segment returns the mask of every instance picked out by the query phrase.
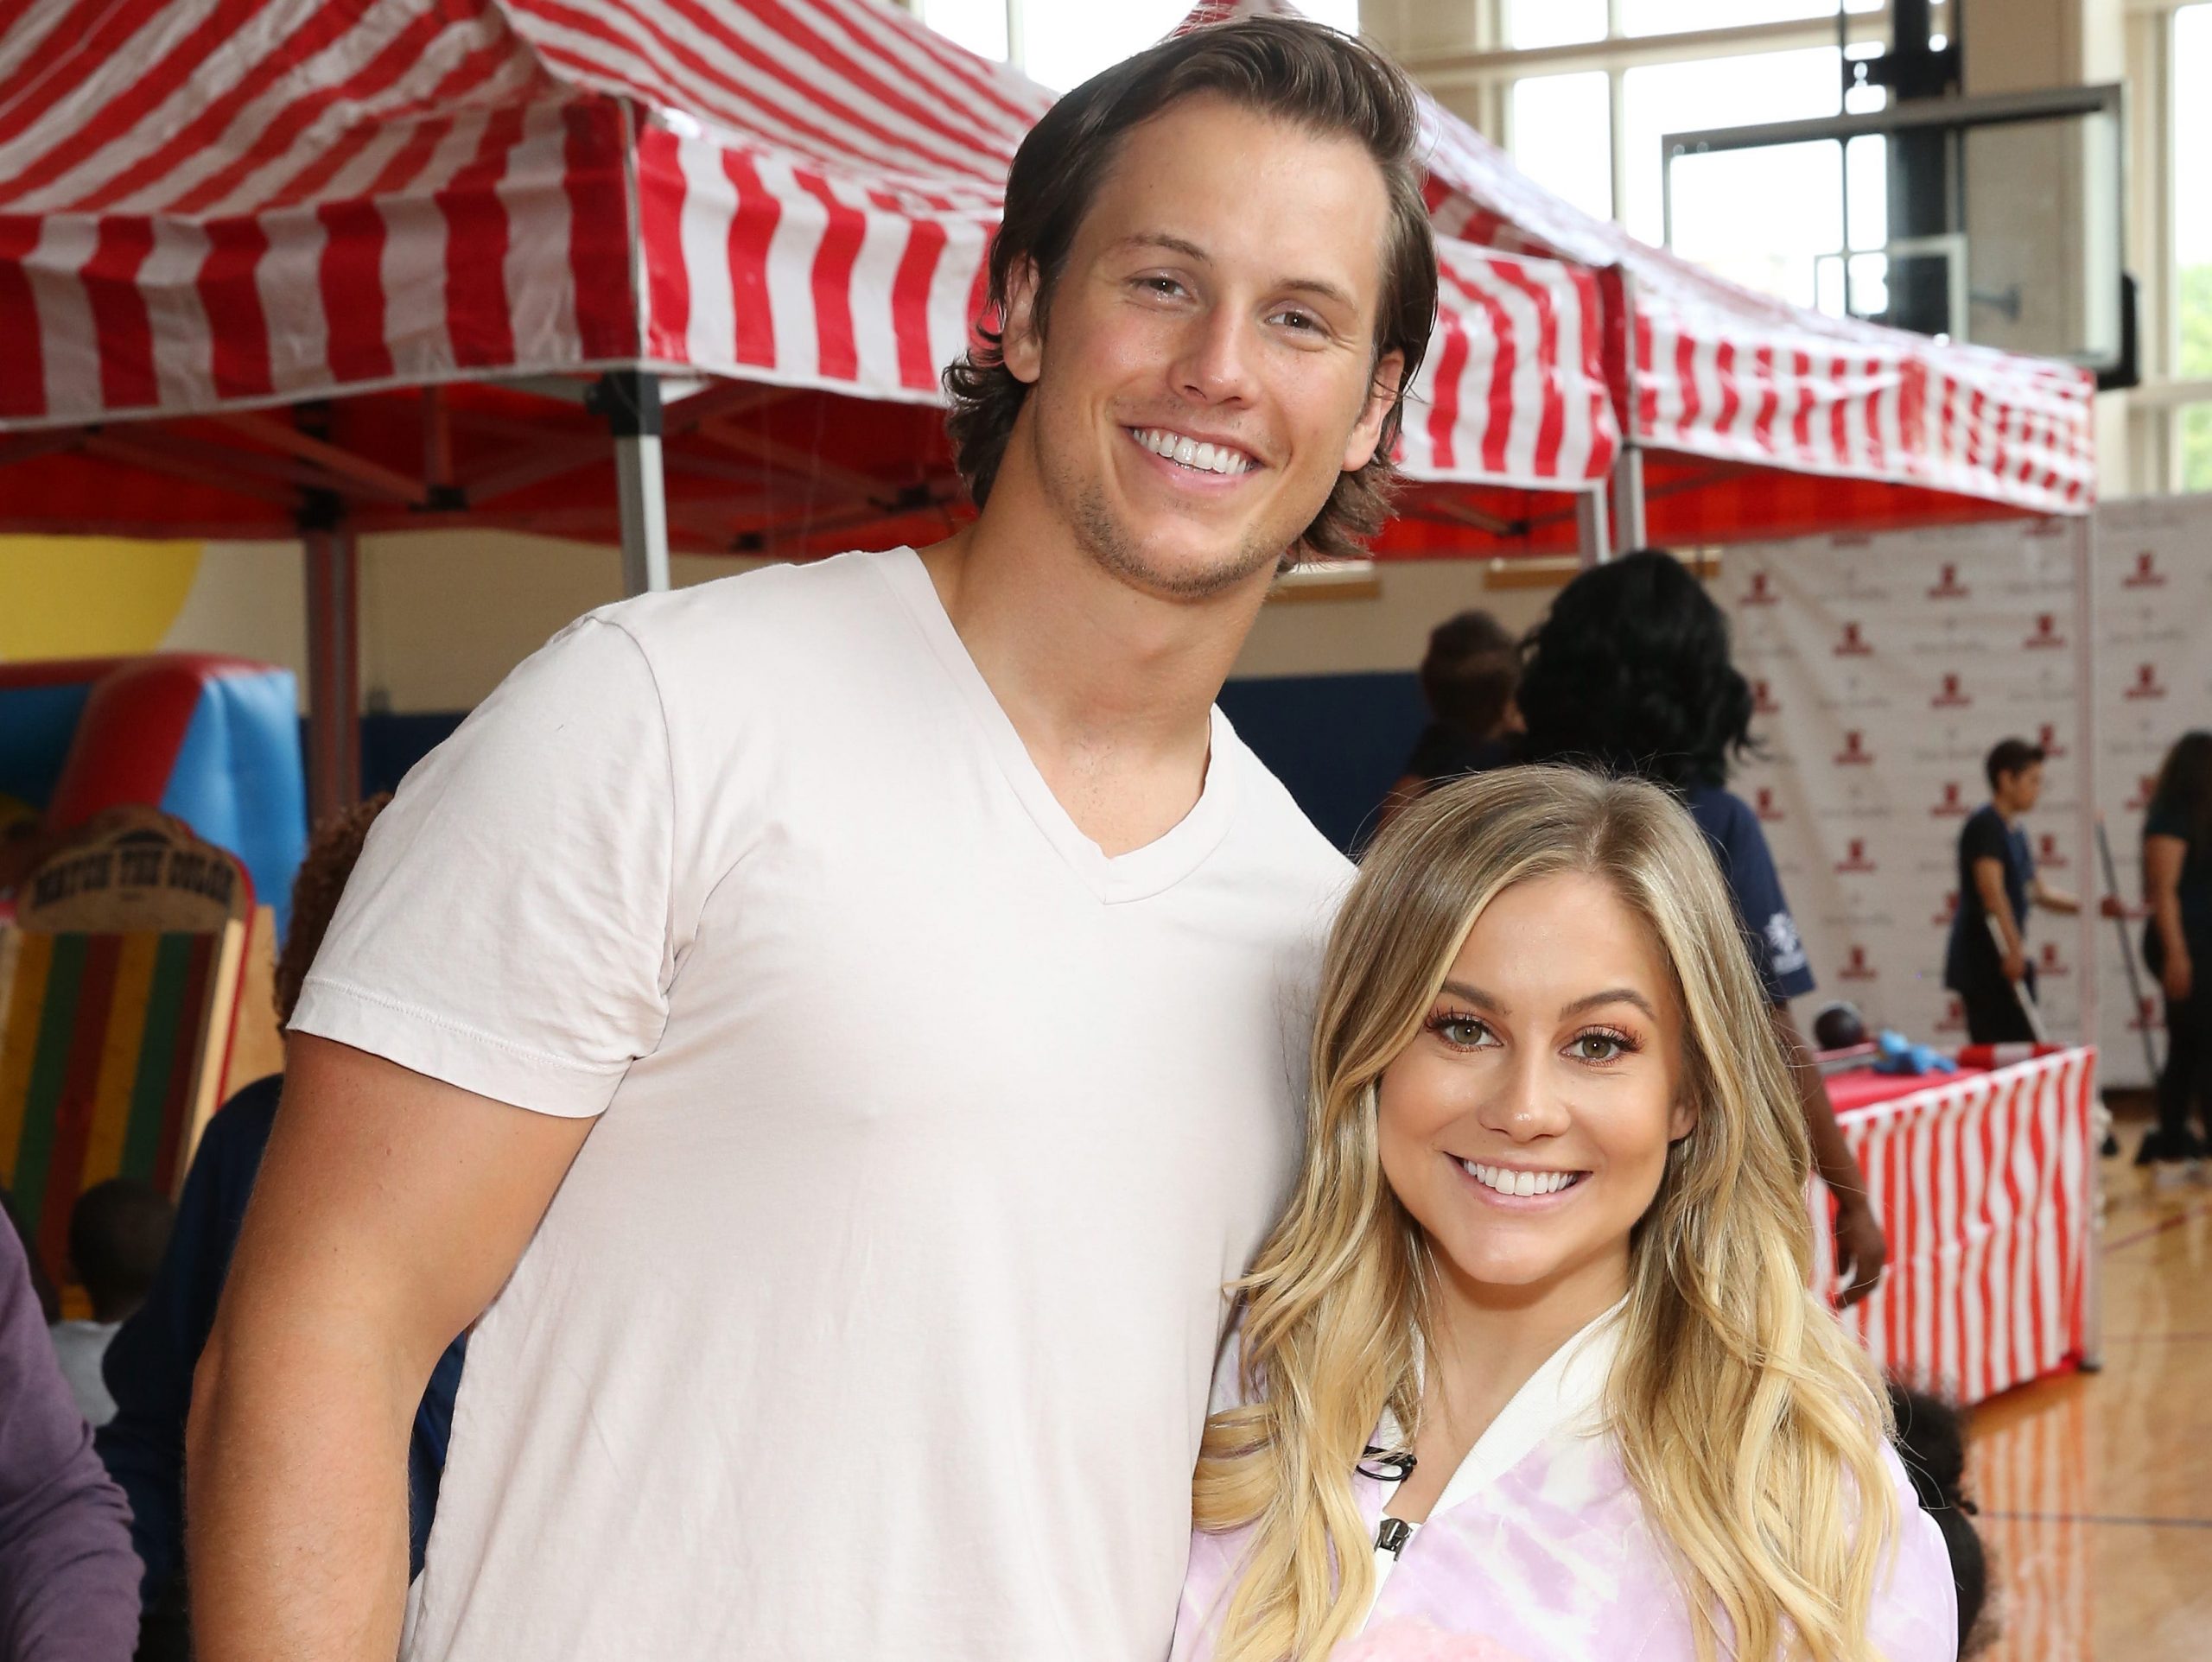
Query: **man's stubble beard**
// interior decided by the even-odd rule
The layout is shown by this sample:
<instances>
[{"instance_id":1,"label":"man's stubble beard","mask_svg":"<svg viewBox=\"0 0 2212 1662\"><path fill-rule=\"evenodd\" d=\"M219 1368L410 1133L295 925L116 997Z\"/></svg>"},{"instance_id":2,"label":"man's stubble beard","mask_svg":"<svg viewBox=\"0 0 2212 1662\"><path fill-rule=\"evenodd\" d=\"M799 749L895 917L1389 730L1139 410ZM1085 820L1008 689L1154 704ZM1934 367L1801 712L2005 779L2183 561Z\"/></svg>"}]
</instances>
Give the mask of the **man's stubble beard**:
<instances>
[{"instance_id":1,"label":"man's stubble beard","mask_svg":"<svg viewBox=\"0 0 2212 1662\"><path fill-rule=\"evenodd\" d=\"M1200 568L1174 567L1149 558L1141 542L1113 512L1102 482L1077 479L1055 461L1057 448L1043 441L1040 421L1027 424L1033 460L1048 498L1059 506L1080 550L1095 563L1129 587L1170 599L1188 602L1205 601L1247 583L1260 571L1281 566L1287 546L1257 532L1223 561Z\"/></svg>"}]
</instances>

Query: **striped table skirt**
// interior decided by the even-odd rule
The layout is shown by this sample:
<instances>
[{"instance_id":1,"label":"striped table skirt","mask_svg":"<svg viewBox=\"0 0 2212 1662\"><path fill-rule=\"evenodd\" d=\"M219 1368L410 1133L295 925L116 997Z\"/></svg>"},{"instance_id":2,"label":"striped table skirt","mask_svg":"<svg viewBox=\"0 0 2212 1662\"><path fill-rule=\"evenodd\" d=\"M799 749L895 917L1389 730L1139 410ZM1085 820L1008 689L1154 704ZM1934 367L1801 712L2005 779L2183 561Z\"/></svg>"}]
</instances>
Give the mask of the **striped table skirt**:
<instances>
[{"instance_id":1,"label":"striped table skirt","mask_svg":"<svg viewBox=\"0 0 2212 1662\"><path fill-rule=\"evenodd\" d=\"M1876 1293L1842 1314L1884 1370L1965 1405L1980 1401L2021 1383L2078 1365L2087 1351L2096 1167L2094 1148L2095 1050L2069 1049L1994 1070L1898 1081L1903 1094L1838 1113L1839 1124L1861 1166L1890 1242L1889 1266ZM1813 1185L1817 1285L1833 1285L1832 1199L1817 1179Z\"/></svg>"}]
</instances>

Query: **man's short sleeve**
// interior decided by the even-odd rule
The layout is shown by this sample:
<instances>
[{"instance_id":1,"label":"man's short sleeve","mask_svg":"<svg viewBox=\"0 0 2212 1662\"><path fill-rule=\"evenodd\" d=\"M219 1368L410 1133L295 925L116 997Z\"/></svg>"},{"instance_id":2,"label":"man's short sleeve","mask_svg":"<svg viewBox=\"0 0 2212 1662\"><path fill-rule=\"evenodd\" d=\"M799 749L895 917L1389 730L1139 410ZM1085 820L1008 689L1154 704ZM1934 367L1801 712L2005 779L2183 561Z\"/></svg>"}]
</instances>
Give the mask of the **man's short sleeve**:
<instances>
[{"instance_id":1,"label":"man's short sleeve","mask_svg":"<svg viewBox=\"0 0 2212 1662\"><path fill-rule=\"evenodd\" d=\"M1975 863L1982 860L1991 860L2009 869L2009 854L2005 828L1997 814L1984 811L1969 816L1961 830L1961 853L1967 872L1971 872Z\"/></svg>"},{"instance_id":2,"label":"man's short sleeve","mask_svg":"<svg viewBox=\"0 0 2212 1662\"><path fill-rule=\"evenodd\" d=\"M517 669L445 744L413 770L374 827L295 1011L292 1028L360 1048L464 1089L543 1113L585 1117L603 1110L631 1062L658 1043L672 959L671 903L674 811L668 733L656 683L640 648L621 625L594 614L575 624Z\"/></svg>"}]
</instances>

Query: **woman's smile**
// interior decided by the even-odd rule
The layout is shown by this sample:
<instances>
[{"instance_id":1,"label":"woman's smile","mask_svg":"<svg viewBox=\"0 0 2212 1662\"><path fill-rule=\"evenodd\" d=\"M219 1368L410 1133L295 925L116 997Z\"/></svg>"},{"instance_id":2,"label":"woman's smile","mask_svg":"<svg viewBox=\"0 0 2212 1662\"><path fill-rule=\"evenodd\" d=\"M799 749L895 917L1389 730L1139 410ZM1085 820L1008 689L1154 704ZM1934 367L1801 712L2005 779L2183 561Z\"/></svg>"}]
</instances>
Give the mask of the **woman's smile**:
<instances>
[{"instance_id":1,"label":"woman's smile","mask_svg":"<svg viewBox=\"0 0 2212 1662\"><path fill-rule=\"evenodd\" d=\"M1590 1175L1587 1170L1533 1168L1483 1162L1447 1155L1458 1165L1485 1202L1510 1205L1516 1209L1535 1209L1546 1203L1561 1202Z\"/></svg>"}]
</instances>

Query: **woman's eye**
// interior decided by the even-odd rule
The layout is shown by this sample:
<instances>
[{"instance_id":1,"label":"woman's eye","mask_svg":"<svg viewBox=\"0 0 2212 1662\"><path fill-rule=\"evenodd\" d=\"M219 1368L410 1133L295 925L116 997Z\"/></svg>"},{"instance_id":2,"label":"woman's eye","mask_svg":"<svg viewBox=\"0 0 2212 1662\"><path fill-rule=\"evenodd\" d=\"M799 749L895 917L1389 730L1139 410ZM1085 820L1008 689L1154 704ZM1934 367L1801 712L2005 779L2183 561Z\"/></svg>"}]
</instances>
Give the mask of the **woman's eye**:
<instances>
[{"instance_id":1,"label":"woman's eye","mask_svg":"<svg viewBox=\"0 0 2212 1662\"><path fill-rule=\"evenodd\" d=\"M1573 1044L1573 1053L1578 1059L1595 1063L1609 1062L1617 1059L1626 1052L1625 1043L1616 1035L1592 1032L1580 1036Z\"/></svg>"},{"instance_id":2,"label":"woman's eye","mask_svg":"<svg viewBox=\"0 0 2212 1662\"><path fill-rule=\"evenodd\" d=\"M1138 286L1147 292L1162 297L1172 298L1182 293L1181 285L1173 279L1162 276L1139 278Z\"/></svg>"},{"instance_id":3,"label":"woman's eye","mask_svg":"<svg viewBox=\"0 0 2212 1662\"><path fill-rule=\"evenodd\" d=\"M1489 1031L1484 1024L1476 1018L1459 1017L1444 1017L1433 1024L1433 1029L1446 1043L1459 1048L1478 1048L1489 1036Z\"/></svg>"}]
</instances>

